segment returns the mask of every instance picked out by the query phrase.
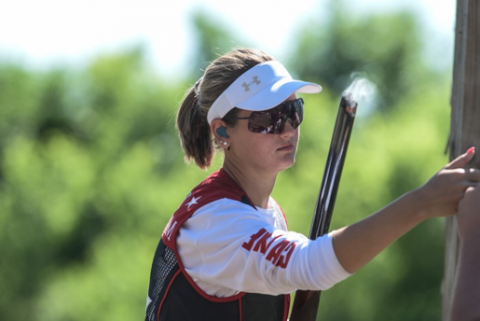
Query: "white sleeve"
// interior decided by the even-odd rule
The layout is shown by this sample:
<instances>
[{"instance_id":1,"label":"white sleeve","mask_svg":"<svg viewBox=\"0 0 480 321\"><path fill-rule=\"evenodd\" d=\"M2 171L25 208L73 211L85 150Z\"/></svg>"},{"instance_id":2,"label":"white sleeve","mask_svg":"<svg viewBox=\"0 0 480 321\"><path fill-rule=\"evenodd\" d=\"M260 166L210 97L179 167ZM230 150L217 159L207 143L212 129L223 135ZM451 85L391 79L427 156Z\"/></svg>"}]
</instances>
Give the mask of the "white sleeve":
<instances>
[{"instance_id":1,"label":"white sleeve","mask_svg":"<svg viewBox=\"0 0 480 321\"><path fill-rule=\"evenodd\" d=\"M325 290L351 275L339 263L333 248L331 237L327 235L312 241L298 233L275 229L270 220L250 206L239 202L223 199L206 205L196 211L194 215L184 223L179 232L177 244L180 257L187 272L202 290L208 294L223 297L234 295L240 291L276 295L290 293L298 289L307 290Z\"/></svg>"}]
</instances>

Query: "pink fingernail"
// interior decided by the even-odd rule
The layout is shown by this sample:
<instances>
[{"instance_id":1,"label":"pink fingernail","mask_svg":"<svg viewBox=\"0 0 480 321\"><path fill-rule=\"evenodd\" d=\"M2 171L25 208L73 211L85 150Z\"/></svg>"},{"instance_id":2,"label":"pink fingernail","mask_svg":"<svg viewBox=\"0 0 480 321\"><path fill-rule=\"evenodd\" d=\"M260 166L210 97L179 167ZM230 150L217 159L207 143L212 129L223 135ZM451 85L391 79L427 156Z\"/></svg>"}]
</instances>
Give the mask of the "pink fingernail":
<instances>
[{"instance_id":1,"label":"pink fingernail","mask_svg":"<svg viewBox=\"0 0 480 321\"><path fill-rule=\"evenodd\" d=\"M475 153L475 147L472 147L468 149L466 153L468 154L472 154Z\"/></svg>"}]
</instances>

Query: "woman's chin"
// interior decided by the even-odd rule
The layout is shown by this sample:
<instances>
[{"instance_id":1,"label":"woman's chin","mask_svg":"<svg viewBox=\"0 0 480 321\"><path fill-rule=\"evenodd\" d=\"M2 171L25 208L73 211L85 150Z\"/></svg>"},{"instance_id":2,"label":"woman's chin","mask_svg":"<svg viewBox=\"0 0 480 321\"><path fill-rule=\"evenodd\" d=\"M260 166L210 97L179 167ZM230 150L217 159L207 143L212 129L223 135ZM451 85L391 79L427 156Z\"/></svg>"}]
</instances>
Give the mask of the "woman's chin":
<instances>
[{"instance_id":1,"label":"woman's chin","mask_svg":"<svg viewBox=\"0 0 480 321\"><path fill-rule=\"evenodd\" d=\"M279 164L278 168L280 168L280 172L281 171L285 170L291 167L295 164L295 157L294 155L290 157L282 160L281 164Z\"/></svg>"}]
</instances>

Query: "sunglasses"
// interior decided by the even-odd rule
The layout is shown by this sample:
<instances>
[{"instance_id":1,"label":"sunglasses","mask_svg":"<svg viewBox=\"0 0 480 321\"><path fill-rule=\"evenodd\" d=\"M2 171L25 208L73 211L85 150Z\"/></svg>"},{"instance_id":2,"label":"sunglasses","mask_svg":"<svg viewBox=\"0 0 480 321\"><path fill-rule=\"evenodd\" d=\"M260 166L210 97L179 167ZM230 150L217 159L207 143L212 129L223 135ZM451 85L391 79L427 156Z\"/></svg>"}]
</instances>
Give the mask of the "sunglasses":
<instances>
[{"instance_id":1,"label":"sunglasses","mask_svg":"<svg viewBox=\"0 0 480 321\"><path fill-rule=\"evenodd\" d=\"M249 131L256 133L269 134L281 134L284 130L286 122L289 121L292 127L295 129L301 124L304 114L304 109L303 107L304 103L302 98L297 98L299 99L286 101L283 103L269 110L252 112L249 117L235 117L230 119L249 119L248 126Z\"/></svg>"}]
</instances>

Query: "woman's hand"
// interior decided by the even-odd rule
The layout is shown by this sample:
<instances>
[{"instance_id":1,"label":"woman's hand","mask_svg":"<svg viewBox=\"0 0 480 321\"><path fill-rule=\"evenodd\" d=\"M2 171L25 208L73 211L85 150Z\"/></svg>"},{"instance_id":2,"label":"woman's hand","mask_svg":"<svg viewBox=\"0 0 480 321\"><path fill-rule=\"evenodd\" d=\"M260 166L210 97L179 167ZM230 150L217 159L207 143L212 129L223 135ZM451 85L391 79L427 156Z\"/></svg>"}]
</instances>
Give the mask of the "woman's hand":
<instances>
[{"instance_id":1,"label":"woman's hand","mask_svg":"<svg viewBox=\"0 0 480 321\"><path fill-rule=\"evenodd\" d=\"M443 168L428 181L414 192L418 198L421 214L424 218L437 217L443 217L455 215L458 209L458 205L460 201L464 196L467 189L471 187L476 187L480 181L480 171L475 169L464 169L463 167L467 165L473 157L475 153L473 147L471 149L448 164Z\"/></svg>"}]
</instances>

